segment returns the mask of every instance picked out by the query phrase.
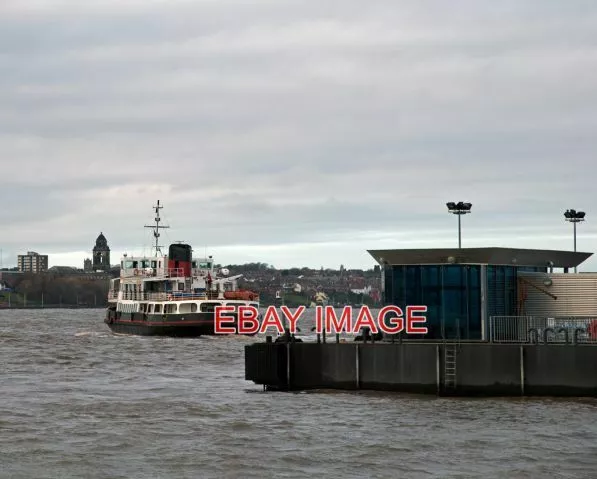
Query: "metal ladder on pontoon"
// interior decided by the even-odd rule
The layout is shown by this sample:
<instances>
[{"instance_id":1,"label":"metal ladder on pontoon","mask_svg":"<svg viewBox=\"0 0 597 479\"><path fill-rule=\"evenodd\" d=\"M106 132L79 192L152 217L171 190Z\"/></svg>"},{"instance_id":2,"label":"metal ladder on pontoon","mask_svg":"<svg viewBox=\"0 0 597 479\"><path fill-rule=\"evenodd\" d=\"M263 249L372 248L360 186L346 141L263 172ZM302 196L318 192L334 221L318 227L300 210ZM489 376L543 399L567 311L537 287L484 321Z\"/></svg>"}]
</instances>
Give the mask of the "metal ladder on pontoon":
<instances>
[{"instance_id":1,"label":"metal ladder on pontoon","mask_svg":"<svg viewBox=\"0 0 597 479\"><path fill-rule=\"evenodd\" d=\"M454 341L448 342L444 340L444 388L445 392L450 392L455 390L457 385L457 358L460 345L460 335L459 320L457 320L457 335Z\"/></svg>"},{"instance_id":2,"label":"metal ladder on pontoon","mask_svg":"<svg viewBox=\"0 0 597 479\"><path fill-rule=\"evenodd\" d=\"M456 343L450 342L452 343L444 343L444 387L445 391L452 391L456 389L457 363L457 353L458 348Z\"/></svg>"}]
</instances>

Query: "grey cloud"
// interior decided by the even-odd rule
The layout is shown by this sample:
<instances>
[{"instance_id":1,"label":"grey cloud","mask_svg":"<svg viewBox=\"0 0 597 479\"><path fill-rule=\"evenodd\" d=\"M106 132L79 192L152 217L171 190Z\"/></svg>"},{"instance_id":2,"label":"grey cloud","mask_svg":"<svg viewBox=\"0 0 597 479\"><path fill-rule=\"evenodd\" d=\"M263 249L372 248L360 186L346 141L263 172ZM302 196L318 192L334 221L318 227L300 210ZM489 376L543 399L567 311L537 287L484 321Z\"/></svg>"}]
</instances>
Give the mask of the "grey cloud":
<instances>
[{"instance_id":1,"label":"grey cloud","mask_svg":"<svg viewBox=\"0 0 597 479\"><path fill-rule=\"evenodd\" d=\"M160 197L173 226L172 239L191 239L232 249L237 245L280 245L346 241L365 247L360 232L369 231L366 241L395 237L397 247L417 241L452 241L454 224L443 203L460 199L474 202L474 211L464 224L472 240L518 244L521 238L533 238L543 247L568 247L570 231L561 214L568 207L585 209L590 215L580 231L589 239L597 233L590 220L596 152L597 8L592 2L516 1L481 3L474 1L380 1L367 4L347 0L321 3L299 1L219 2L4 2L0 7L0 141L0 202L12 205L0 214L11 230L2 240L5 251L15 251L34 240L36 249L63 252L82 250L102 229L115 247L123 249L144 239L143 223L151 220L151 204ZM315 257L329 253L314 246Z\"/></svg>"}]
</instances>

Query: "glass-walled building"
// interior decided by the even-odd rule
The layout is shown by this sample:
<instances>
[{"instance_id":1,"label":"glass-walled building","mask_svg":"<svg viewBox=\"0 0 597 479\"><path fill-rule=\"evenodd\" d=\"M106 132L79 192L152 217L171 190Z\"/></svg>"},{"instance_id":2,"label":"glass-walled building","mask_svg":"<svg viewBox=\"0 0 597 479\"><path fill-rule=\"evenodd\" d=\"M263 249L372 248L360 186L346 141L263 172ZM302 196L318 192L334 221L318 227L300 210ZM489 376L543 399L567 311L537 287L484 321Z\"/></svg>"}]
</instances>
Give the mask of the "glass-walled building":
<instances>
[{"instance_id":1,"label":"glass-walled building","mask_svg":"<svg viewBox=\"0 0 597 479\"><path fill-rule=\"evenodd\" d=\"M547 272L560 267L566 272L589 257L592 253L579 253L563 251L498 248L464 248L460 249L375 250L368 251L381 264L383 300L386 305L397 305L404 309L409 305L427 305L427 326L430 332L424 337L430 339L485 339L487 330L487 318L494 316L512 316L518 314L518 272Z\"/></svg>"}]
</instances>

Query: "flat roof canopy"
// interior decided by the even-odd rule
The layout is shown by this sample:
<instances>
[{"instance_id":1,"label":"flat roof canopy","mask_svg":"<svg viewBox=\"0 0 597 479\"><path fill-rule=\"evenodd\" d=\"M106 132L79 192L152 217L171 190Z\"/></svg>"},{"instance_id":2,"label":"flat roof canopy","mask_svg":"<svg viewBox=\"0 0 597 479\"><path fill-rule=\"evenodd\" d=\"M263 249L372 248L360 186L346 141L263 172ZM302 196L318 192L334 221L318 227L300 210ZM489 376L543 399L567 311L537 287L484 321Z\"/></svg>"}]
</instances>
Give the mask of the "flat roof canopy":
<instances>
[{"instance_id":1,"label":"flat roof canopy","mask_svg":"<svg viewBox=\"0 0 597 479\"><path fill-rule=\"evenodd\" d=\"M400 265L441 264L484 264L546 267L553 263L553 267L560 268L574 268L590 257L593 253L550 250L522 249L495 247L486 247L484 248L474 248L416 249L372 250L367 250L379 264Z\"/></svg>"}]
</instances>

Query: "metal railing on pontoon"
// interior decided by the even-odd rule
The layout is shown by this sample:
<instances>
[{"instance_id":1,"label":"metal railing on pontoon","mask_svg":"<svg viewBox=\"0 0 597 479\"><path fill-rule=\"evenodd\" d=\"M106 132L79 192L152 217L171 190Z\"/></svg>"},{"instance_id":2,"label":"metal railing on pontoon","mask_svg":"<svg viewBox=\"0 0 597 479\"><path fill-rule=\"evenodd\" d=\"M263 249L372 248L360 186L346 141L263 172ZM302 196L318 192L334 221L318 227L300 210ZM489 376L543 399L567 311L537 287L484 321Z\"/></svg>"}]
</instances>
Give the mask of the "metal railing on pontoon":
<instances>
[{"instance_id":1,"label":"metal railing on pontoon","mask_svg":"<svg viewBox=\"0 0 597 479\"><path fill-rule=\"evenodd\" d=\"M504 343L569 343L573 344L588 343L597 343L597 317L549 317L527 316L491 316L489 320L489 342Z\"/></svg>"}]
</instances>

